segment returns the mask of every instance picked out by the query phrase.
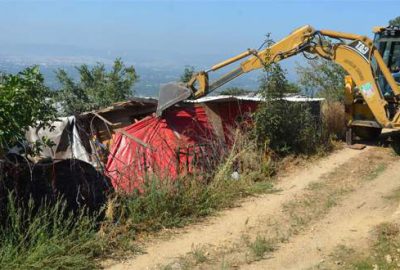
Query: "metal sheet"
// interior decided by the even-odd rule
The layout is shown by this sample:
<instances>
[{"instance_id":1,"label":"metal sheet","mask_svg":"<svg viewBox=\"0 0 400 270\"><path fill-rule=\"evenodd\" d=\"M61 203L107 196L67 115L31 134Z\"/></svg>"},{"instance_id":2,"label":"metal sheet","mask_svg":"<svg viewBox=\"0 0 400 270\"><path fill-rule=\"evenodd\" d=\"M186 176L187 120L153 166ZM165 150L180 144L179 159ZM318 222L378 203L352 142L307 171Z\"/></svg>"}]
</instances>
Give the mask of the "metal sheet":
<instances>
[{"instance_id":1,"label":"metal sheet","mask_svg":"<svg viewBox=\"0 0 400 270\"><path fill-rule=\"evenodd\" d=\"M190 97L192 93L192 92L189 88L188 89L184 83L180 83L172 82L161 86L159 94L159 98L158 103L157 110L156 112L157 116L161 116L163 111L168 108Z\"/></svg>"}]
</instances>

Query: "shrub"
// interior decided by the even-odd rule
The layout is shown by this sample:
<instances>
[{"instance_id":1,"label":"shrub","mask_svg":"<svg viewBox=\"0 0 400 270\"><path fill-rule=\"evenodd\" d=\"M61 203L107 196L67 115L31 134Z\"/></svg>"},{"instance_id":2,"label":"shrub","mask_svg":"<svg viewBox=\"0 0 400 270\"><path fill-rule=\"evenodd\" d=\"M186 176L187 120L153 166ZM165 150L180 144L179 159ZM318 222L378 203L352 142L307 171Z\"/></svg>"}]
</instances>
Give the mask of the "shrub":
<instances>
[{"instance_id":1,"label":"shrub","mask_svg":"<svg viewBox=\"0 0 400 270\"><path fill-rule=\"evenodd\" d=\"M321 58L315 58L317 59L308 60L308 65L304 66L297 66L296 68L299 79L299 84L304 89L311 92L310 94L318 96L324 98L329 101L338 101L343 102L344 98L344 78L346 74L345 70L339 65L332 61Z\"/></svg>"},{"instance_id":2,"label":"shrub","mask_svg":"<svg viewBox=\"0 0 400 270\"><path fill-rule=\"evenodd\" d=\"M291 153L300 153L309 154L315 152L317 149L319 136L316 122L310 111L308 104L290 102L283 100L270 101L263 104L256 114L255 121L256 126L255 130L258 142L265 147L266 146L270 148L277 153L281 155L285 155Z\"/></svg>"},{"instance_id":3,"label":"shrub","mask_svg":"<svg viewBox=\"0 0 400 270\"><path fill-rule=\"evenodd\" d=\"M315 152L323 146L327 146L329 141L328 135L323 128L318 118L314 117L311 112L310 104L302 102L290 102L285 99L285 94L290 86L285 76L285 72L278 64L273 64L265 67L266 74L262 80L260 89L260 93L266 100L259 108L255 114L255 136L260 146L264 148L269 147L275 152L280 155L286 155L292 153L310 154Z\"/></svg>"}]
</instances>

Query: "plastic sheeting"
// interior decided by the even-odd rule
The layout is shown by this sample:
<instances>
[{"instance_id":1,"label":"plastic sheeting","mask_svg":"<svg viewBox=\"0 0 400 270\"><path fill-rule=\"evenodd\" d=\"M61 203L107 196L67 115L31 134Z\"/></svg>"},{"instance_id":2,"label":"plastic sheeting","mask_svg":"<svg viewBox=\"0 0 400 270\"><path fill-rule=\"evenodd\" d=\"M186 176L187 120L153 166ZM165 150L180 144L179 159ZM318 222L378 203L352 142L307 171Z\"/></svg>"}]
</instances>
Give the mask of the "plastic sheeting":
<instances>
[{"instance_id":1,"label":"plastic sheeting","mask_svg":"<svg viewBox=\"0 0 400 270\"><path fill-rule=\"evenodd\" d=\"M224 142L230 143L230 132L236 121L241 120L255 110L257 103L241 101L223 103L208 105L187 105L183 107L178 107L165 111L163 117L150 116L124 129L130 135L144 142L147 146L143 146L127 136L120 133L115 134L106 168L108 174L115 189L121 191L129 193L136 189L140 189L141 185L152 175L156 175L162 179L168 178L172 180L182 174L190 173L194 170L211 168L213 162L217 159L221 149L221 140L217 139L216 127L220 127Z\"/></svg>"},{"instance_id":2,"label":"plastic sheeting","mask_svg":"<svg viewBox=\"0 0 400 270\"><path fill-rule=\"evenodd\" d=\"M35 157L36 161L45 158L50 158L54 160L77 159L84 161L91 164L96 167L98 167L98 160L90 153L93 153L89 140L84 142L79 133L77 123L75 116L68 117L62 117L51 123L52 128L34 128L30 127L26 133L26 139L28 143L33 143L37 141L41 141L44 136L55 144L51 147L44 147L37 157ZM84 144L88 145L89 149L85 148Z\"/></svg>"},{"instance_id":3,"label":"plastic sheeting","mask_svg":"<svg viewBox=\"0 0 400 270\"><path fill-rule=\"evenodd\" d=\"M160 177L174 179L181 173L186 173L193 170L192 164L196 158L199 159L196 155L202 153L201 143L207 143L214 137L212 129L209 123L204 108L197 106L182 108L170 110L165 112L163 118L159 118L152 116L146 118L126 128L125 131L146 143L147 147L137 143L126 135L116 132L106 168L114 187L118 190L130 193L135 189L140 189L141 184L145 181L146 177L154 174Z\"/></svg>"}]
</instances>

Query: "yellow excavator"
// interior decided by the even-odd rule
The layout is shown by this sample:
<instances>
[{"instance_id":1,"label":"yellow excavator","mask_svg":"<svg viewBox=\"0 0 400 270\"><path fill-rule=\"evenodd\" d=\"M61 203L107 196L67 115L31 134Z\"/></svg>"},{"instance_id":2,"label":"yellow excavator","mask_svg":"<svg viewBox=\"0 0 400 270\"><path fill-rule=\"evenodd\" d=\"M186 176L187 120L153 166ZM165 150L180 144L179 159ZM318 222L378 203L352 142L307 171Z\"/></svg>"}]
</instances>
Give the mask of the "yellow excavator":
<instances>
[{"instance_id":1,"label":"yellow excavator","mask_svg":"<svg viewBox=\"0 0 400 270\"><path fill-rule=\"evenodd\" d=\"M242 74L262 68L271 63L276 63L290 57L301 53L305 56L315 55L339 64L349 74L345 78L345 109L348 130L346 134L346 140L351 143L354 133L362 137L371 139L380 135L382 128L400 129L400 87L397 81L400 75L400 28L395 26L381 27L374 27L374 41L365 36L326 30L317 30L308 25L297 29L281 40L261 50L248 50L236 56L215 65L207 70L196 73L188 83L170 83L163 86L160 90L157 114L161 115L164 110L186 99L196 99L206 95ZM209 81L209 73L242 60L238 68L236 68L213 81Z\"/></svg>"}]
</instances>

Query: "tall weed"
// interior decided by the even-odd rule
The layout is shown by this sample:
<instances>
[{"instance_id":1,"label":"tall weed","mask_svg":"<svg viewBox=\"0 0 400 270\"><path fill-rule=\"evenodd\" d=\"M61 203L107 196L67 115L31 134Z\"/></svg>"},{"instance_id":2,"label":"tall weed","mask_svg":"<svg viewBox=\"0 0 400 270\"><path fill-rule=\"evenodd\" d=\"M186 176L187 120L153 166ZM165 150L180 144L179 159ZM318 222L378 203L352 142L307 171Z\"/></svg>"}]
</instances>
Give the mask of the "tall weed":
<instances>
[{"instance_id":1,"label":"tall weed","mask_svg":"<svg viewBox=\"0 0 400 270\"><path fill-rule=\"evenodd\" d=\"M105 244L104 240L98 237L96 225L96 218L87 214L87 211L81 210L76 213L66 212L66 203L60 198L53 206L45 202L39 207L35 207L33 200L29 201L27 206L22 206L16 201L12 193L8 196L7 211L7 219L5 224L0 229L0 269L92 269L97 266L93 259L102 252Z\"/></svg>"}]
</instances>

